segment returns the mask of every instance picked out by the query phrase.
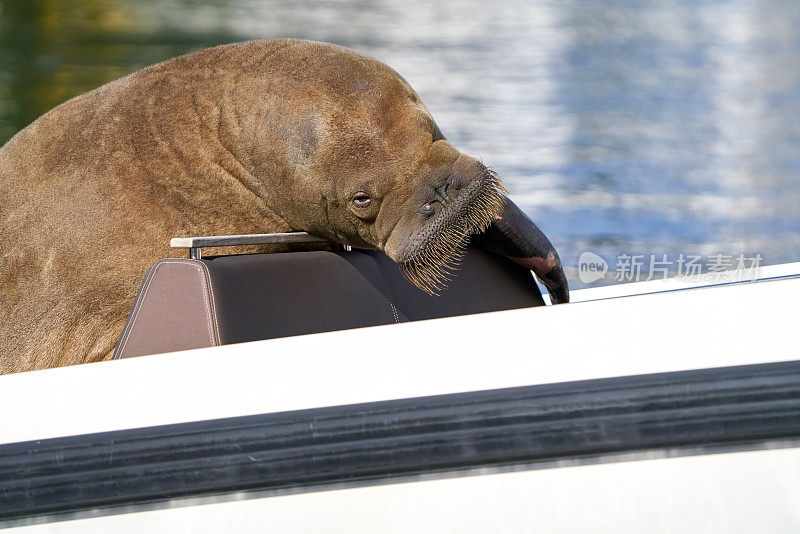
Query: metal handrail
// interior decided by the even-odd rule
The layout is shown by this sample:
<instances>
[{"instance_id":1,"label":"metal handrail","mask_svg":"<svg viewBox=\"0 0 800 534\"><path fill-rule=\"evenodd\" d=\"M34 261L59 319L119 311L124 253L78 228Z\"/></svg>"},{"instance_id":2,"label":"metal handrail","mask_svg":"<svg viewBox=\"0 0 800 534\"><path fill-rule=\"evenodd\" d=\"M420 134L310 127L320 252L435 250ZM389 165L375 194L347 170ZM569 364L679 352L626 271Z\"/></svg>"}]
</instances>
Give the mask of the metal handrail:
<instances>
[{"instance_id":1,"label":"metal handrail","mask_svg":"<svg viewBox=\"0 0 800 534\"><path fill-rule=\"evenodd\" d=\"M170 248L190 248L190 258L201 259L200 247L216 247L246 245L275 244L300 243L328 243L327 239L318 237L305 232L292 232L288 233L256 234L216 236L178 237L170 239Z\"/></svg>"}]
</instances>

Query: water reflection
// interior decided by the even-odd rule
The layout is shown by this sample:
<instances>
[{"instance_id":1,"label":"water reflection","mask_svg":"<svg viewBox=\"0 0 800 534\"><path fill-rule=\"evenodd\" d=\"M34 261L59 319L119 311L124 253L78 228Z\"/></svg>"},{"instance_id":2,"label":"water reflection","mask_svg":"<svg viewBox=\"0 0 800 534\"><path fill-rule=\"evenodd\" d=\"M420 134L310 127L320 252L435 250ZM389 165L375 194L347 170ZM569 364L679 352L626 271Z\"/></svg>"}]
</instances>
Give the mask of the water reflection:
<instances>
[{"instance_id":1,"label":"water reflection","mask_svg":"<svg viewBox=\"0 0 800 534\"><path fill-rule=\"evenodd\" d=\"M567 265L574 266L581 251L593 250L612 262L620 253L762 254L767 264L800 260L800 124L800 7L792 0L707 2L551 1L514 0L497 4L468 0L444 3L370 0L281 2L248 0L90 1L17 1L0 2L0 143L56 104L143 66L199 48L243 39L292 36L333 42L361 50L395 67L417 90L453 144L481 158L503 175L514 198L552 236Z\"/></svg>"}]
</instances>

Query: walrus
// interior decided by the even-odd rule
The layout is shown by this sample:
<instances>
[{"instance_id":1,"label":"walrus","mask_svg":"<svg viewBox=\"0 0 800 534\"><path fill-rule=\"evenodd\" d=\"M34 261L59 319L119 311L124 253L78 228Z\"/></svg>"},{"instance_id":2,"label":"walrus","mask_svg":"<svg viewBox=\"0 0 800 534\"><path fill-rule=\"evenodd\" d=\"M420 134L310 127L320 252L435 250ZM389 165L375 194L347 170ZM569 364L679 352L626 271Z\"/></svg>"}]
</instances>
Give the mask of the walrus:
<instances>
[{"instance_id":1,"label":"walrus","mask_svg":"<svg viewBox=\"0 0 800 534\"><path fill-rule=\"evenodd\" d=\"M438 291L474 233L479 245L512 258L535 271L548 287L553 302L568 302L568 288L557 252L537 226L506 197L499 176L479 161L459 152L448 142L410 85L387 65L343 47L301 40L263 40L238 43L202 50L150 66L67 101L34 121L0 148L0 371L5 373L110 359L142 277L153 262L173 254L168 247L170 237L304 231L345 245L382 250L402 266L410 282L431 293Z\"/></svg>"}]
</instances>

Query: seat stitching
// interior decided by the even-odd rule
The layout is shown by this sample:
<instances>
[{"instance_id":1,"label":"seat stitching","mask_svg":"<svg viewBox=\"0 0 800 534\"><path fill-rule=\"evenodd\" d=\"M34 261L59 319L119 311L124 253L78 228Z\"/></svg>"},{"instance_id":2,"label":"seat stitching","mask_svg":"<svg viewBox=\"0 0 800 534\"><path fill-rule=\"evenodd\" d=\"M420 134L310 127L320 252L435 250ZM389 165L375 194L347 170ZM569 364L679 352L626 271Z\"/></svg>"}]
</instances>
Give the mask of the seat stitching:
<instances>
[{"instance_id":1,"label":"seat stitching","mask_svg":"<svg viewBox=\"0 0 800 534\"><path fill-rule=\"evenodd\" d=\"M152 281L156 273L161 266L163 262L158 262L147 275L147 279L140 298L137 301L131 313L134 316L129 328L128 327L123 333L123 340L118 354L121 356L132 332L138 319L140 310L143 304Z\"/></svg>"},{"instance_id":2,"label":"seat stitching","mask_svg":"<svg viewBox=\"0 0 800 534\"><path fill-rule=\"evenodd\" d=\"M203 270L204 280L204 288L207 316L212 336L212 341L217 346L221 345L218 322L215 310L215 299L210 277L210 271L205 263L199 261L199 264Z\"/></svg>"},{"instance_id":3,"label":"seat stitching","mask_svg":"<svg viewBox=\"0 0 800 534\"><path fill-rule=\"evenodd\" d=\"M386 297L390 305L394 318L395 323L398 324L400 323L398 312L393 301L393 297L387 280L380 265L376 259L370 255L369 255L372 260L376 265L380 276L386 290Z\"/></svg>"}]
</instances>

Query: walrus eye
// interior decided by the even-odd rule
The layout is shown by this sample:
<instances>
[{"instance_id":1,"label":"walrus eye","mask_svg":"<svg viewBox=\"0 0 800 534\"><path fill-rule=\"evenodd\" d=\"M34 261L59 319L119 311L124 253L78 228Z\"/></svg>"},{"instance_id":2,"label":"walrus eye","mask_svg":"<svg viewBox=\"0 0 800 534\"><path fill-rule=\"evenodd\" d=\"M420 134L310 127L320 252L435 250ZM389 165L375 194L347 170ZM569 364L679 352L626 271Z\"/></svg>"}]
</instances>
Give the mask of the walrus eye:
<instances>
[{"instance_id":1,"label":"walrus eye","mask_svg":"<svg viewBox=\"0 0 800 534\"><path fill-rule=\"evenodd\" d=\"M371 197L365 193L360 192L355 195L353 199L354 205L359 208L365 208L370 206L372 202Z\"/></svg>"}]
</instances>

